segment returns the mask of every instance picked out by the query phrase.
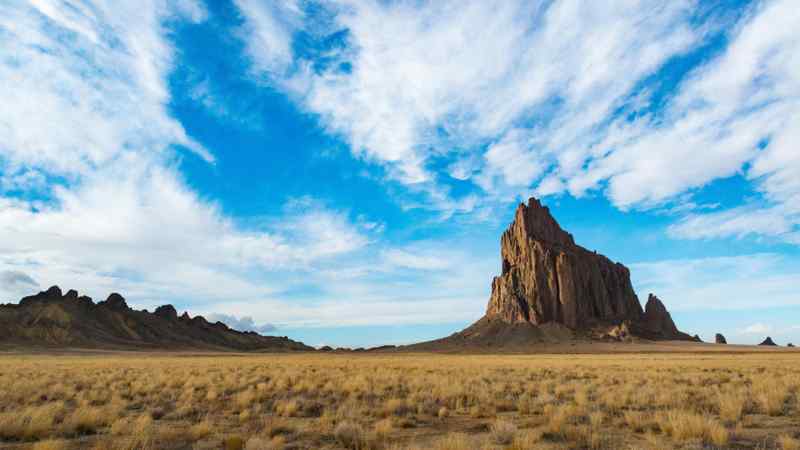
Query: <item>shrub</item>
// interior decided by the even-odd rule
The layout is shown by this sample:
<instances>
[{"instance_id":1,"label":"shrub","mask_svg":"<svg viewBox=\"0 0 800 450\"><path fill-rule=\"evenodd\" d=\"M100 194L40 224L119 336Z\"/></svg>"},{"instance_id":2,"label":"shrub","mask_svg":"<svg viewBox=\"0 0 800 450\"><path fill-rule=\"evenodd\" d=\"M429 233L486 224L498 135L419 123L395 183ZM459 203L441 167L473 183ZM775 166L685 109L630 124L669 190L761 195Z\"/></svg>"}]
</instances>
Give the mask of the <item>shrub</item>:
<instances>
[{"instance_id":1,"label":"shrub","mask_svg":"<svg viewBox=\"0 0 800 450\"><path fill-rule=\"evenodd\" d=\"M513 442L518 429L512 422L498 418L490 427L490 435L493 442L500 445L508 445Z\"/></svg>"},{"instance_id":2,"label":"shrub","mask_svg":"<svg viewBox=\"0 0 800 450\"><path fill-rule=\"evenodd\" d=\"M723 421L734 423L739 421L744 411L747 399L745 395L741 393L731 392L726 393L718 392L718 405L720 417Z\"/></svg>"},{"instance_id":3,"label":"shrub","mask_svg":"<svg viewBox=\"0 0 800 450\"><path fill-rule=\"evenodd\" d=\"M361 426L354 422L348 421L344 421L337 425L334 430L334 435L337 441L344 447L350 449L361 449L365 440L364 432Z\"/></svg>"}]
</instances>

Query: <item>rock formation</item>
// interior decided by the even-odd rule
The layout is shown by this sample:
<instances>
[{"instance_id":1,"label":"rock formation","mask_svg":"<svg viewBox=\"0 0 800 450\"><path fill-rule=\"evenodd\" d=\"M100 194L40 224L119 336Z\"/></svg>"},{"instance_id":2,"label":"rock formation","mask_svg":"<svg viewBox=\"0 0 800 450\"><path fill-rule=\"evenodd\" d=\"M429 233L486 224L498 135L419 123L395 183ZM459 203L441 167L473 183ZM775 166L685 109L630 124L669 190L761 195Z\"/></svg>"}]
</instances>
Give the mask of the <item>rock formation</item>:
<instances>
[{"instance_id":1,"label":"rock formation","mask_svg":"<svg viewBox=\"0 0 800 450\"><path fill-rule=\"evenodd\" d=\"M643 317L643 327L648 330L660 336L669 337L679 336L680 333L663 303L654 294L649 294Z\"/></svg>"},{"instance_id":2,"label":"rock formation","mask_svg":"<svg viewBox=\"0 0 800 450\"><path fill-rule=\"evenodd\" d=\"M490 321L501 321L509 324L524 323L535 325L557 323L573 330L587 330L599 326L627 324L626 329L614 328L614 333L631 334L657 339L690 339L678 330L664 304L654 295L649 295L644 312L632 287L628 268L597 253L576 245L571 234L563 230L551 215L548 208L532 197L527 204L520 204L511 225L503 234L501 240L501 275L493 279L491 295L485 317Z\"/></svg>"},{"instance_id":3,"label":"rock formation","mask_svg":"<svg viewBox=\"0 0 800 450\"><path fill-rule=\"evenodd\" d=\"M491 293L485 316L464 330L443 339L417 344L410 348L431 350L469 346L504 348L521 347L533 343L555 343L578 339L596 339L618 341L630 341L635 339L668 340L692 340L691 336L679 331L663 303L651 293L643 310L631 284L629 269L604 256L577 245L572 235L562 229L545 206L532 197L528 203L519 205L511 224L501 237L501 274L493 279Z\"/></svg>"},{"instance_id":4,"label":"rock formation","mask_svg":"<svg viewBox=\"0 0 800 450\"><path fill-rule=\"evenodd\" d=\"M791 342L787 344L787 347L793 348L795 347L793 343L791 343Z\"/></svg>"},{"instance_id":5,"label":"rock formation","mask_svg":"<svg viewBox=\"0 0 800 450\"><path fill-rule=\"evenodd\" d=\"M191 318L186 312L179 317L174 307L170 305L160 306L152 313L130 309L121 294L111 294L107 299L96 304L88 297L79 295L73 289L62 295L62 290L55 286L43 292L23 298L18 304L0 305L0 345L97 348L242 350L257 351L312 350L312 348L284 337L262 336L253 332L242 332L231 329L221 322L211 324L201 316Z\"/></svg>"},{"instance_id":6,"label":"rock formation","mask_svg":"<svg viewBox=\"0 0 800 450\"><path fill-rule=\"evenodd\" d=\"M527 205L521 204L517 209L513 223L502 235L501 242L502 274L494 279L486 316L510 323L530 323L536 325L552 322L560 323L572 329L581 328L600 322L617 322L625 320L639 320L643 313L630 281L629 271L624 265L613 263L608 258L575 245L572 235L563 230L549 213L548 209L532 198Z\"/></svg>"},{"instance_id":7,"label":"rock formation","mask_svg":"<svg viewBox=\"0 0 800 450\"><path fill-rule=\"evenodd\" d=\"M727 344L726 338L720 333L717 333L715 336L715 343L718 344Z\"/></svg>"},{"instance_id":8,"label":"rock formation","mask_svg":"<svg viewBox=\"0 0 800 450\"><path fill-rule=\"evenodd\" d=\"M759 344L757 345L764 346L777 346L771 338L771 337L768 336L766 339Z\"/></svg>"}]
</instances>

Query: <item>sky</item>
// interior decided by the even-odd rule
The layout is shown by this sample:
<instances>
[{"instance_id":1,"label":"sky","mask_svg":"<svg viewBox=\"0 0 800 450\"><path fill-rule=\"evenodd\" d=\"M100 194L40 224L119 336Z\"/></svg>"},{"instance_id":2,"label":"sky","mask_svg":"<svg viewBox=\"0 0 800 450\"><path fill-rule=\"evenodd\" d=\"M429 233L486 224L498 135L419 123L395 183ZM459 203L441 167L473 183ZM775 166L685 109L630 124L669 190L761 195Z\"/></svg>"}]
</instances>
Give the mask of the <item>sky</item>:
<instances>
[{"instance_id":1,"label":"sky","mask_svg":"<svg viewBox=\"0 0 800 450\"><path fill-rule=\"evenodd\" d=\"M407 343L446 336L477 320L485 310L492 278L500 272L499 239L517 204L533 195L541 199L579 244L628 265L640 301L652 291L664 301L680 329L709 340L719 331L732 343L758 343L768 334L779 344L800 343L800 14L795 0L748 1L630 0L615 2L554 1L376 0L5 0L0 7L0 301L10 302L55 284L100 299L120 291L136 309L168 303L242 329L287 336L313 345L360 346Z\"/></svg>"}]
</instances>

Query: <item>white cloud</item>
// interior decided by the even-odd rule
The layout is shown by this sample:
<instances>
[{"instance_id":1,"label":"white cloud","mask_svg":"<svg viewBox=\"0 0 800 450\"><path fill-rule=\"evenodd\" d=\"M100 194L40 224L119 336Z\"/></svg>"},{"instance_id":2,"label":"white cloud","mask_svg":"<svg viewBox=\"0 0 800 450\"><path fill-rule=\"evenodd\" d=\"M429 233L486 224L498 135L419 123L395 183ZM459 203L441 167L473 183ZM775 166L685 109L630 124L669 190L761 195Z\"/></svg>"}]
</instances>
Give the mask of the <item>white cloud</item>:
<instances>
[{"instance_id":1,"label":"white cloud","mask_svg":"<svg viewBox=\"0 0 800 450\"><path fill-rule=\"evenodd\" d=\"M452 262L438 254L421 254L401 249L390 249L383 254L384 260L389 264L396 267L425 270L440 270L451 266Z\"/></svg>"},{"instance_id":2,"label":"white cloud","mask_svg":"<svg viewBox=\"0 0 800 450\"><path fill-rule=\"evenodd\" d=\"M800 171L800 158L796 143L800 130L800 36L793 31L793 24L800 20L800 11L792 0L759 3L740 28L731 31L732 41L723 54L695 72L668 105L663 118L643 117L629 124L617 122L594 148L608 153L591 161L588 171L570 180L572 192L579 193L606 179L609 183L608 196L620 207L661 202L692 188L700 187L718 178L741 174L749 178L766 199L759 208L740 208L689 217L671 230L675 236L693 238L739 236L754 233L785 237L800 221L800 183L795 175ZM767 148L759 151L759 145L764 142Z\"/></svg>"},{"instance_id":3,"label":"white cloud","mask_svg":"<svg viewBox=\"0 0 800 450\"><path fill-rule=\"evenodd\" d=\"M202 310L209 313L219 312L253 317L254 321L272 323L279 328L313 327L334 327L364 325L421 324L464 322L475 320L482 316L489 295L491 275L499 270L499 262L496 258L474 252L463 242L446 240L442 241L422 241L399 247L372 248L347 258L343 258L319 270L304 272L297 278L283 281L290 288L285 292L275 292L251 302L238 301L211 303L202 306Z\"/></svg>"},{"instance_id":4,"label":"white cloud","mask_svg":"<svg viewBox=\"0 0 800 450\"><path fill-rule=\"evenodd\" d=\"M796 288L797 280L800 275L800 266L789 258L775 254L754 254L740 256L669 260L634 264L630 266L632 278L637 291L641 295L651 292L657 294L672 311L723 310L737 310L800 305L800 297Z\"/></svg>"},{"instance_id":5,"label":"white cloud","mask_svg":"<svg viewBox=\"0 0 800 450\"><path fill-rule=\"evenodd\" d=\"M387 166L391 176L429 193L430 206L448 211L442 217L451 217L454 201L428 164L434 156L454 158L446 172L455 179L474 181L486 194L470 204L476 210L490 201L506 201L533 192L544 196L567 191L577 196L600 188L620 209L657 207L716 180L738 174L745 175L774 207L753 214L764 217L782 215L785 226L766 227L761 219L723 225L729 235L778 234L792 242L800 208L800 153L796 150L800 125L799 37L793 27L800 13L793 0L754 3L737 23L711 14L703 25L690 25L692 16L705 6L695 1L636 1L617 4L572 1L552 2L379 2L342 0L326 4L333 18L328 31L347 29L349 34L344 47L331 49L324 57L350 65L342 71L335 62L322 71L309 69L310 62L290 53L292 33L313 23L318 34L320 22L302 16L295 7L286 15L271 7L241 6L249 27L267 34L271 39L246 38L251 56L272 83L286 90L307 109L318 114L329 129L346 137L356 155ZM666 62L708 42L704 39L725 30L731 43L677 86L659 114L648 111L658 86L650 77ZM708 220L719 221L736 214L722 211ZM282 77L270 69L277 58L281 61ZM696 234L675 229L675 236L692 237ZM281 27L270 25L284 16Z\"/></svg>"},{"instance_id":6,"label":"white cloud","mask_svg":"<svg viewBox=\"0 0 800 450\"><path fill-rule=\"evenodd\" d=\"M23 272L11 270L0 271L0 291L5 292L3 293L10 292L18 293L30 291L40 286L33 278Z\"/></svg>"},{"instance_id":7,"label":"white cloud","mask_svg":"<svg viewBox=\"0 0 800 450\"><path fill-rule=\"evenodd\" d=\"M266 2L255 0L235 0L235 4L241 12L245 20L241 33L242 37L248 41L247 49L251 57L257 64L257 69L272 76L282 77L292 64L292 53L291 44L292 32L297 26L298 21L302 19L302 12L297 1L293 0L277 2Z\"/></svg>"},{"instance_id":8,"label":"white cloud","mask_svg":"<svg viewBox=\"0 0 800 450\"><path fill-rule=\"evenodd\" d=\"M515 129L505 134L501 140L490 145L484 156L485 164L483 169L476 178L476 183L488 192L495 192L512 189L511 198L522 197L534 180L538 179L547 167L546 163L540 161L535 153L531 151L533 144L527 141L531 139L529 135L521 130Z\"/></svg>"},{"instance_id":9,"label":"white cloud","mask_svg":"<svg viewBox=\"0 0 800 450\"><path fill-rule=\"evenodd\" d=\"M348 221L345 215L329 210L322 205L289 211L278 224L266 224L266 228L253 231L241 229L231 220L223 216L215 205L202 202L194 193L184 186L177 175L167 168L129 156L120 163L86 179L78 188L56 188L54 202L42 205L18 200L0 199L0 229L3 235L1 268L21 264L25 271L43 282L90 290L94 295L104 295L111 290L123 290L135 300L162 299L169 296L182 297L199 302L225 298L260 297L275 289L259 284L256 278L245 276L248 271L311 270L313 265L360 249L369 242L364 230Z\"/></svg>"},{"instance_id":10,"label":"white cloud","mask_svg":"<svg viewBox=\"0 0 800 450\"><path fill-rule=\"evenodd\" d=\"M570 146L601 123L640 78L652 72L667 58L688 48L699 36L685 24L692 2L632 2L616 5L567 1L550 5L538 2L395 2L389 3L341 1L331 8L336 15L334 26L349 29L349 44L331 55L350 64L351 70L342 72L335 63L332 69L319 74L305 70L302 61L291 85L301 89L302 104L320 115L331 130L343 134L350 142L355 154L387 165L395 177L411 184L433 179L425 165L430 156L450 153L453 147L475 149L487 140L503 142L513 135L515 143L489 150L485 162L487 172L499 174L511 185L530 185L556 158L565 172L579 167L582 159L572 154ZM514 130L515 122L536 114L540 108L554 113L552 122L537 128ZM264 52L260 39L247 39L257 65L285 56L284 51ZM250 7L241 9L254 25L260 16L275 11L265 7L254 12ZM458 177L467 176L464 171L456 171ZM492 190L493 182L483 186Z\"/></svg>"},{"instance_id":11,"label":"white cloud","mask_svg":"<svg viewBox=\"0 0 800 450\"><path fill-rule=\"evenodd\" d=\"M721 238L734 236L741 238L752 234L772 236L788 236L794 227L792 216L777 208L741 207L712 213L690 214L668 228L668 234L675 238L698 239Z\"/></svg>"},{"instance_id":12,"label":"white cloud","mask_svg":"<svg viewBox=\"0 0 800 450\"><path fill-rule=\"evenodd\" d=\"M159 1L124 2L39 0L32 2L12 0L4 4L0 18L0 93L4 106L0 111L0 132L4 137L0 147L0 160L6 174L32 169L44 170L53 175L76 178L101 168L126 152L163 152L168 144L177 144L190 148L209 161L213 160L211 154L187 135L180 124L168 115L166 108L169 98L164 76L171 66L173 49L164 39L163 21L182 13L189 13L189 19L203 19L202 10L185 0L182 8L173 8Z\"/></svg>"},{"instance_id":13,"label":"white cloud","mask_svg":"<svg viewBox=\"0 0 800 450\"><path fill-rule=\"evenodd\" d=\"M168 23L177 20L202 21L209 15L201 3L188 0L125 2L36 0L32 2L14 1L0 5L0 93L5 105L0 111L0 131L4 137L0 147L0 188L38 195L0 196L0 271L5 274L23 274L45 285L58 284L100 297L119 290L141 307L179 300L194 304L214 301L259 299L283 288L282 283L266 284L265 279L278 272L313 271L315 265L359 250L369 243L368 229L350 221L348 215L315 203L295 207L278 218L245 229L187 186L174 166L173 145L185 145L210 162L211 154L185 134L181 125L168 111L170 96L166 79L172 69L175 50L168 39ZM0 284L0 296L11 299L20 296L19 276Z\"/></svg>"},{"instance_id":14,"label":"white cloud","mask_svg":"<svg viewBox=\"0 0 800 450\"><path fill-rule=\"evenodd\" d=\"M252 317L246 316L241 318L230 315L217 313L213 314L210 314L206 319L211 322L215 322L219 321L238 331L254 331L263 334L273 333L277 329L274 325L267 323L261 324L259 325L255 323Z\"/></svg>"},{"instance_id":15,"label":"white cloud","mask_svg":"<svg viewBox=\"0 0 800 450\"><path fill-rule=\"evenodd\" d=\"M766 324L758 322L760 323L755 323L748 326L740 330L740 334L747 334L764 335L769 333L772 331L772 327Z\"/></svg>"}]
</instances>

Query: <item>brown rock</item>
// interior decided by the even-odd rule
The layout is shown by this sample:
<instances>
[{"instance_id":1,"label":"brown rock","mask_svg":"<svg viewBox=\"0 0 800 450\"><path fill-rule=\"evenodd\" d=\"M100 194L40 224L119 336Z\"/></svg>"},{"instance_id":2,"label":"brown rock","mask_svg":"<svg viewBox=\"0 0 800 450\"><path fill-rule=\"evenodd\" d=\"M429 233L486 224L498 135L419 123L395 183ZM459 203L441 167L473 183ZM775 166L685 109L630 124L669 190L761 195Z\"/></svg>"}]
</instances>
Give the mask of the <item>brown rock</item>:
<instances>
[{"instance_id":1,"label":"brown rock","mask_svg":"<svg viewBox=\"0 0 800 450\"><path fill-rule=\"evenodd\" d=\"M562 230L550 214L548 208L540 204L538 200L531 198L528 205L520 204L516 212L514 221L501 237L502 275L493 279L492 292L486 315L510 323L525 322L538 325L550 322L559 322L571 328L582 328L597 322L630 320L638 321L642 314L642 310L631 284L628 268L603 256L575 245L572 235Z\"/></svg>"},{"instance_id":2,"label":"brown rock","mask_svg":"<svg viewBox=\"0 0 800 450\"><path fill-rule=\"evenodd\" d=\"M125 311L129 309L124 297L117 293L111 293L105 301L98 303L98 306L104 306L110 309L121 311Z\"/></svg>"},{"instance_id":3,"label":"brown rock","mask_svg":"<svg viewBox=\"0 0 800 450\"><path fill-rule=\"evenodd\" d=\"M768 336L768 337L758 345L762 346L777 346L771 338L771 337Z\"/></svg>"},{"instance_id":4,"label":"brown rock","mask_svg":"<svg viewBox=\"0 0 800 450\"><path fill-rule=\"evenodd\" d=\"M53 287L44 292L22 299L19 304L0 305L0 345L87 348L130 349L180 349L284 351L295 350L312 350L312 348L284 337L265 336L255 333L244 333L231 329L221 322L211 325L201 315L191 318L185 313L179 319L175 308L169 305L161 306L154 313L132 310L120 294L111 294L106 301L94 304L89 297L81 296L72 289L63 296L59 287Z\"/></svg>"},{"instance_id":5,"label":"brown rock","mask_svg":"<svg viewBox=\"0 0 800 450\"><path fill-rule=\"evenodd\" d=\"M719 333L718 332L715 336L715 343L718 344L727 344L726 338L721 334Z\"/></svg>"},{"instance_id":6,"label":"brown rock","mask_svg":"<svg viewBox=\"0 0 800 450\"><path fill-rule=\"evenodd\" d=\"M155 315L162 317L169 320L177 321L178 317L176 309L171 305L163 305L156 308L154 312Z\"/></svg>"},{"instance_id":7,"label":"brown rock","mask_svg":"<svg viewBox=\"0 0 800 450\"><path fill-rule=\"evenodd\" d=\"M502 274L492 280L492 290L485 317L489 322L500 321L510 324L533 324L558 323L574 330L585 330L610 324L616 327L602 334L609 337L624 339L628 334L657 339L692 339L678 330L664 304L654 295L650 294L644 312L633 289L628 268L597 253L576 245L572 235L562 229L550 213L548 208L532 197L527 204L519 204L514 220L501 237Z\"/></svg>"},{"instance_id":8,"label":"brown rock","mask_svg":"<svg viewBox=\"0 0 800 450\"><path fill-rule=\"evenodd\" d=\"M673 337L678 336L679 332L669 313L664 305L658 297L653 294L649 294L643 317L644 327L648 330L665 337Z\"/></svg>"}]
</instances>

